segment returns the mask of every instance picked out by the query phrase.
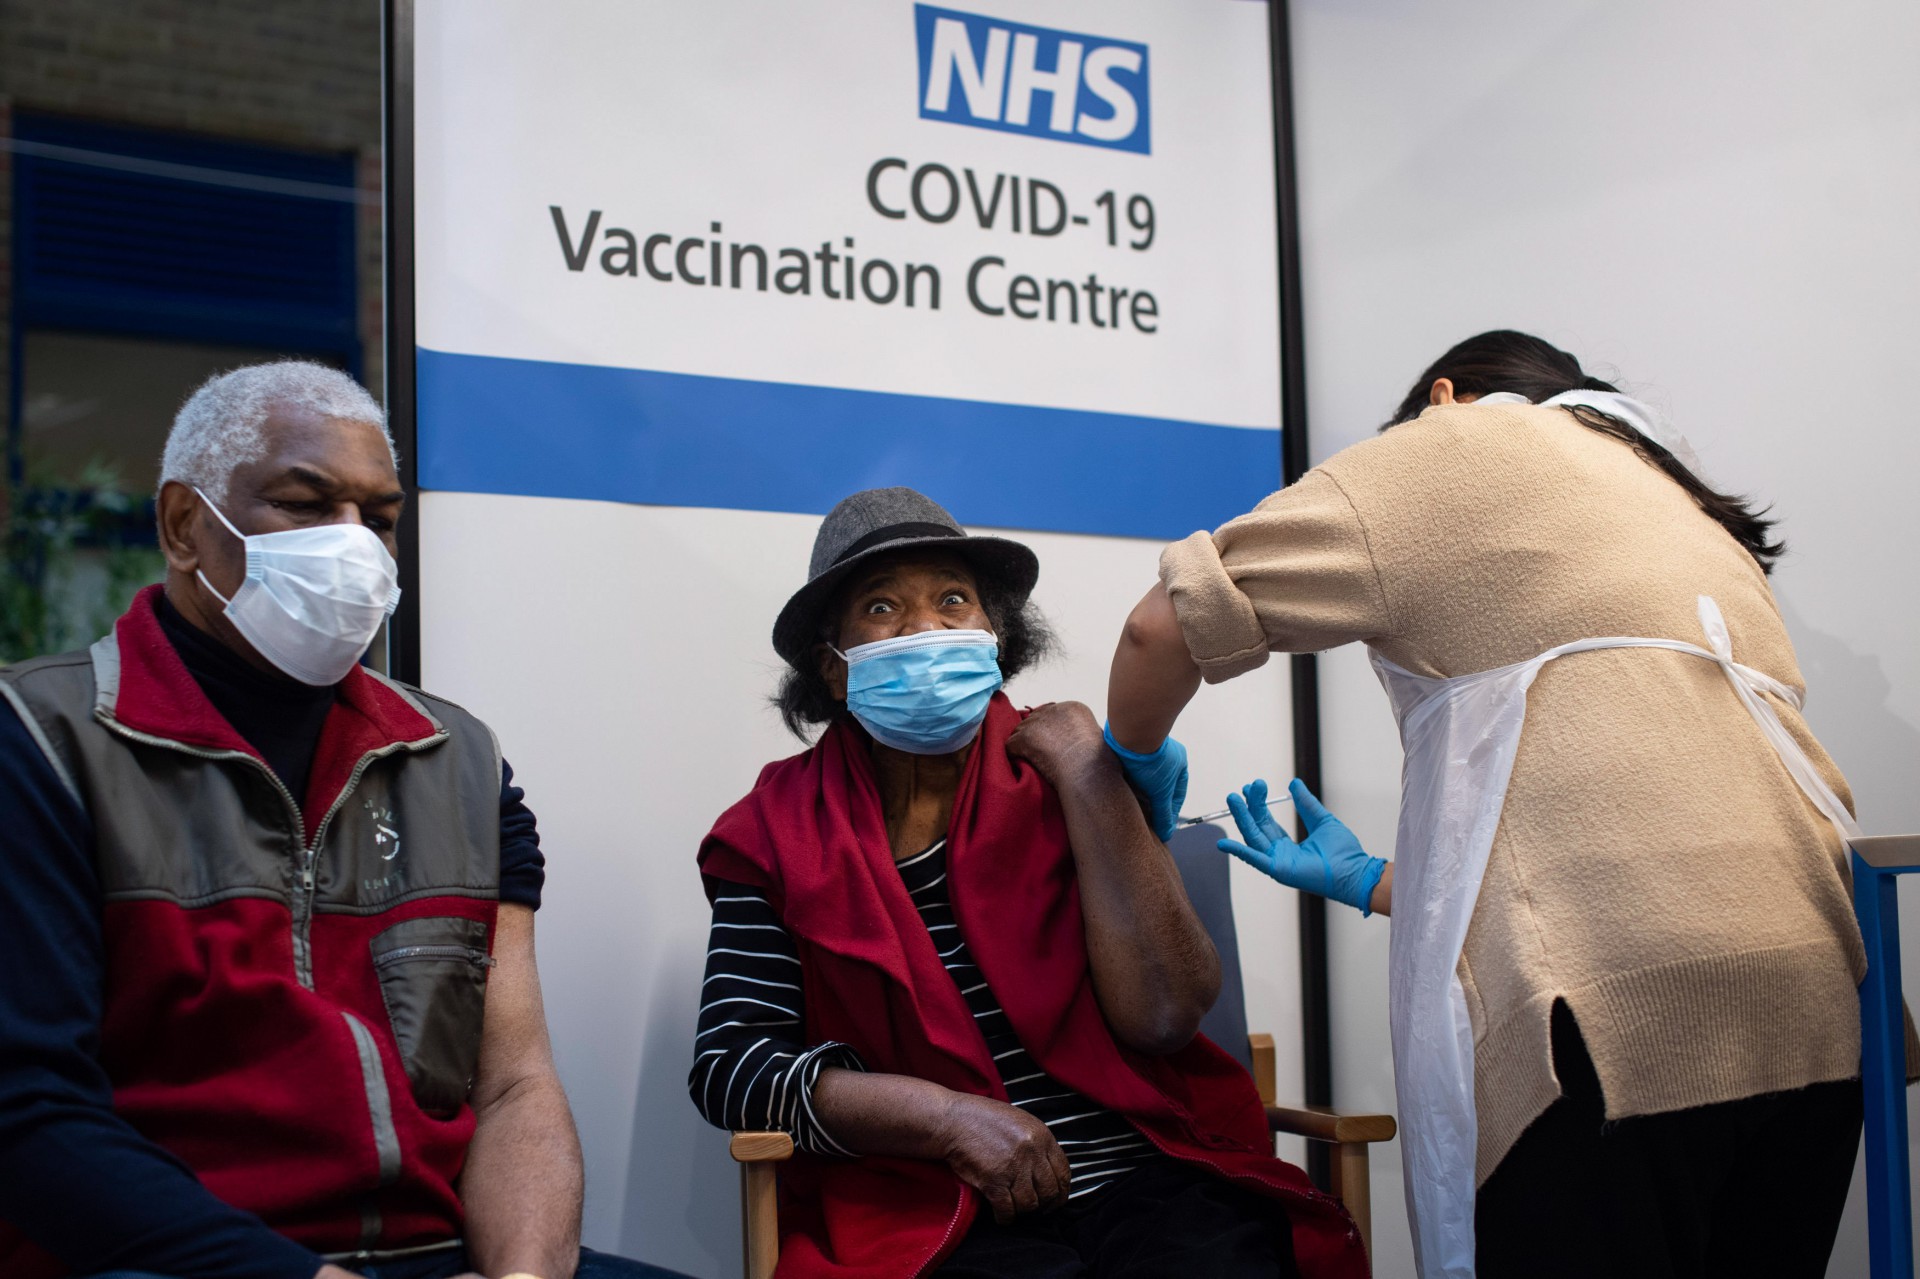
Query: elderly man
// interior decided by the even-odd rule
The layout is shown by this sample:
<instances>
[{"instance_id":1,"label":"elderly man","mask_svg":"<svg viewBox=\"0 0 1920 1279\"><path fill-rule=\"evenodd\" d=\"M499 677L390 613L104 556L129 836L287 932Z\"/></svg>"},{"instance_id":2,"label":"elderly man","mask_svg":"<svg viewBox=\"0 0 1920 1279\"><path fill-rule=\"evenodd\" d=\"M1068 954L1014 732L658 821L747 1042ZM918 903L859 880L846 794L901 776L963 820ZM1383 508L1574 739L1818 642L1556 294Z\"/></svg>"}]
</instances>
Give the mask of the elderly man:
<instances>
[{"instance_id":1,"label":"elderly man","mask_svg":"<svg viewBox=\"0 0 1920 1279\"><path fill-rule=\"evenodd\" d=\"M534 915L545 874L534 822L487 726L454 704L375 675L356 664L398 596L392 552L403 500L381 408L349 377L318 365L288 361L240 369L209 380L179 412L164 453L157 522L168 571L92 649L0 669L0 1229L0 1273L12 1278L114 1272L188 1279L427 1279L471 1273L561 1279L667 1273L578 1249L583 1170L575 1129L552 1061L534 959Z\"/></svg>"}]
</instances>

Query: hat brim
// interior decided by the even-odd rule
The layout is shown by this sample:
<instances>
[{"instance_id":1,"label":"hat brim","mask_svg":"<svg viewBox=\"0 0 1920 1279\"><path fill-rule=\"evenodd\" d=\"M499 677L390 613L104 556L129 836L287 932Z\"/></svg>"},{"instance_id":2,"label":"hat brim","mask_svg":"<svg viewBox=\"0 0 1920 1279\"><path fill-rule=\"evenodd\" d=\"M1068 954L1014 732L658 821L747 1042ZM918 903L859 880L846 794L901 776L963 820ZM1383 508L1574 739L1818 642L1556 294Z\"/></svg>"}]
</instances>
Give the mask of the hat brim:
<instances>
[{"instance_id":1,"label":"hat brim","mask_svg":"<svg viewBox=\"0 0 1920 1279\"><path fill-rule=\"evenodd\" d=\"M949 537L909 536L876 544L831 566L796 592L782 609L773 627L772 644L781 658L795 667L819 639L818 616L847 575L872 559L909 548L956 552L971 563L978 574L990 577L1008 592L1015 607L1025 603L1038 580L1039 566L1037 556L1025 545L1005 538L966 535Z\"/></svg>"}]
</instances>

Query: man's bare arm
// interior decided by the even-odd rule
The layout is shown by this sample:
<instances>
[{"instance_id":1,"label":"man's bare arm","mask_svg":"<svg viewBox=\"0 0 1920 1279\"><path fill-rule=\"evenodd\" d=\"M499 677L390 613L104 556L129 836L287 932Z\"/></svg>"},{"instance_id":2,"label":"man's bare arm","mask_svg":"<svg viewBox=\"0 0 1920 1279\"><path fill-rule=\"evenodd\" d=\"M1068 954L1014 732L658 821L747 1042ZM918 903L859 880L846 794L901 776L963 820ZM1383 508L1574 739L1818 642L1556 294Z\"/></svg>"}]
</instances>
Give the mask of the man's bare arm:
<instances>
[{"instance_id":1,"label":"man's bare arm","mask_svg":"<svg viewBox=\"0 0 1920 1279\"><path fill-rule=\"evenodd\" d=\"M472 1097L477 1123L459 1185L466 1214L468 1255L477 1272L490 1275L526 1272L547 1279L572 1279L578 1261L583 1182L582 1157L572 1117L554 1065L535 960L533 909L504 903L499 910L494 949L495 964L488 984L481 1054Z\"/></svg>"}]
</instances>

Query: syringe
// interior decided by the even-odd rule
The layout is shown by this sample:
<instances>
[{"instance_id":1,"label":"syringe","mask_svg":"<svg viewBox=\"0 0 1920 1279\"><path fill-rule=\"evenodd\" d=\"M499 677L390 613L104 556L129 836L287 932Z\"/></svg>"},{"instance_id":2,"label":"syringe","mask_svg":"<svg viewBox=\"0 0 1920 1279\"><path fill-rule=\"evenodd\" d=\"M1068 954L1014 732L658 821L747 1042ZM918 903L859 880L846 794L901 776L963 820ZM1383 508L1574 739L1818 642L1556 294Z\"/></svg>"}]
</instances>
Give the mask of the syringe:
<instances>
[{"instance_id":1,"label":"syringe","mask_svg":"<svg viewBox=\"0 0 1920 1279\"><path fill-rule=\"evenodd\" d=\"M1184 816L1178 819L1176 825L1182 827L1207 824L1231 817L1232 812L1229 808L1212 813L1196 816ZM1270 797L1268 807L1292 803L1290 797L1283 795Z\"/></svg>"}]
</instances>

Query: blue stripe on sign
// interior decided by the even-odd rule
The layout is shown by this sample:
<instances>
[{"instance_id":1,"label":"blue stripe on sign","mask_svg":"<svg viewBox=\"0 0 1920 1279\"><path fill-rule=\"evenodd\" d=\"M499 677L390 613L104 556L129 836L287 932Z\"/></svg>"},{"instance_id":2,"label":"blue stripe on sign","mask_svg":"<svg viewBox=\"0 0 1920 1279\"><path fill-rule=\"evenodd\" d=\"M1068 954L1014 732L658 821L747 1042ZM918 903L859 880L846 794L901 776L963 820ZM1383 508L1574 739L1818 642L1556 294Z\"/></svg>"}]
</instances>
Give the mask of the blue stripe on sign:
<instances>
[{"instance_id":1,"label":"blue stripe on sign","mask_svg":"<svg viewBox=\"0 0 1920 1279\"><path fill-rule=\"evenodd\" d=\"M1256 504L1279 484L1280 432L1136 416L438 352L420 348L417 363L419 484L425 489L822 514L850 492L901 484L927 492L967 524L1166 539L1213 527Z\"/></svg>"}]
</instances>

